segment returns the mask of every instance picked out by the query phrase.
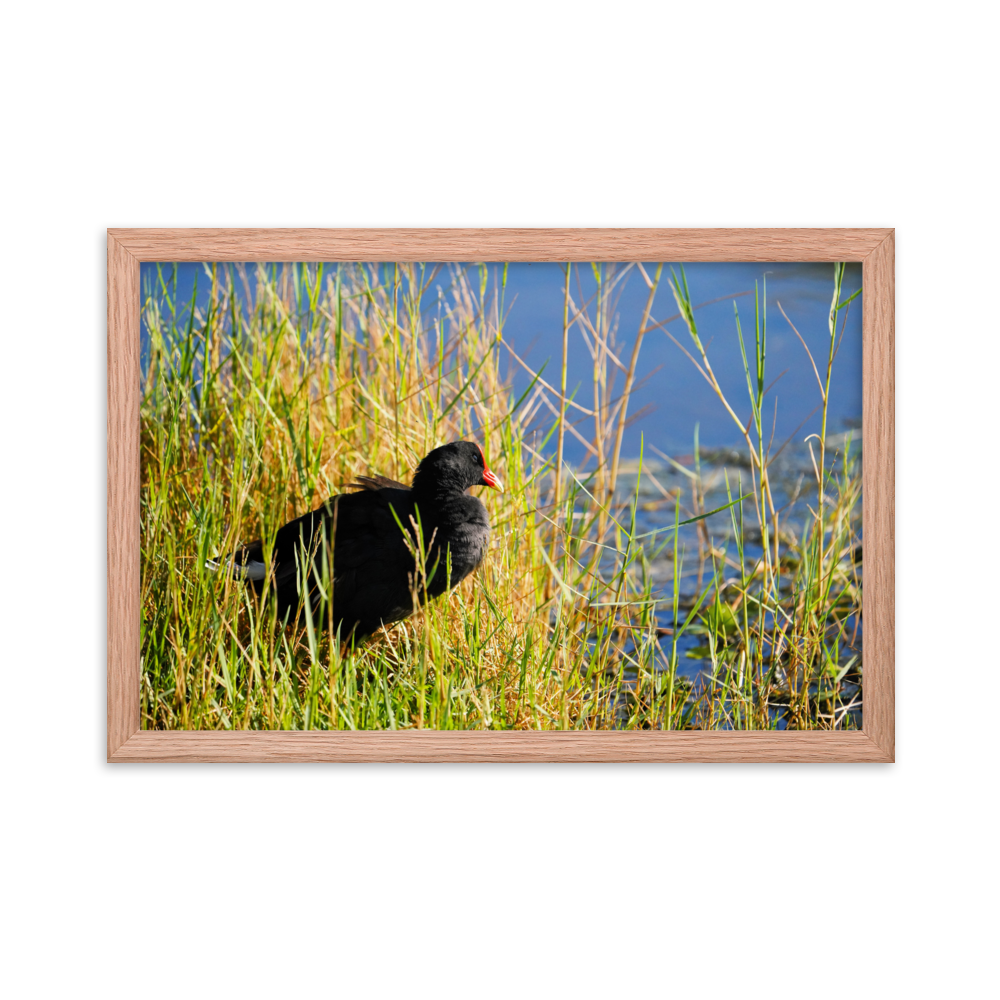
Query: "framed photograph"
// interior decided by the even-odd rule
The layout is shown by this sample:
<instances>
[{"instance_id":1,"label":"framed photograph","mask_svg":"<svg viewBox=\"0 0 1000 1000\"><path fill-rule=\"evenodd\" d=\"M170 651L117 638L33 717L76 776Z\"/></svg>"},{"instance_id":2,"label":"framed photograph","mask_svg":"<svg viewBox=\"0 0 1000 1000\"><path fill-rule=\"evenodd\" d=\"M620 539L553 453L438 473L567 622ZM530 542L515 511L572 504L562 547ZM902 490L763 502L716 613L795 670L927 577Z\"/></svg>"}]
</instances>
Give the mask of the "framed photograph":
<instances>
[{"instance_id":1,"label":"framed photograph","mask_svg":"<svg viewBox=\"0 0 1000 1000\"><path fill-rule=\"evenodd\" d=\"M110 229L108 235L108 761L894 761L894 231L889 229L162 230Z\"/></svg>"}]
</instances>

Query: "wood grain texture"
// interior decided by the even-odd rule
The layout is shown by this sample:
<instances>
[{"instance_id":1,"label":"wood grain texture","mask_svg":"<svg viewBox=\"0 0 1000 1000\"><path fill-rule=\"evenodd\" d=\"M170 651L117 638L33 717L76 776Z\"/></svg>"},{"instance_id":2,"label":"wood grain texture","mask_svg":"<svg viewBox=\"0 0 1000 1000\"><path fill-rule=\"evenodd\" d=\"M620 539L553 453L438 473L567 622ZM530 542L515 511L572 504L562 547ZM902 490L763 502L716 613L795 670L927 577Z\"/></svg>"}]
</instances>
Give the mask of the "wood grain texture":
<instances>
[{"instance_id":1,"label":"wood grain texture","mask_svg":"<svg viewBox=\"0 0 1000 1000\"><path fill-rule=\"evenodd\" d=\"M863 732L506 732L442 732L409 730L397 732L138 732L114 755L114 761L131 762L173 761L396 762L616 762L885 762L886 754Z\"/></svg>"},{"instance_id":2,"label":"wood grain texture","mask_svg":"<svg viewBox=\"0 0 1000 1000\"><path fill-rule=\"evenodd\" d=\"M631 229L113 229L108 232L141 261L567 261L641 260L646 261L862 261L887 237L888 229Z\"/></svg>"},{"instance_id":3,"label":"wood grain texture","mask_svg":"<svg viewBox=\"0 0 1000 1000\"><path fill-rule=\"evenodd\" d=\"M108 230L108 761L603 761L890 762L894 757L894 236L892 229L726 230L642 229L572 230L356 230L344 229L220 230ZM476 260L863 261L864 499L865 600L863 732L704 733L404 732L139 732L140 651L139 633L139 262L144 261Z\"/></svg>"},{"instance_id":4,"label":"wood grain texture","mask_svg":"<svg viewBox=\"0 0 1000 1000\"><path fill-rule=\"evenodd\" d=\"M107 744L108 760L140 727L140 560L139 501L140 477L139 450L139 322L140 316L139 261L109 234L107 266L108 276L107 358L108 391L107 412L107 619L108 641Z\"/></svg>"},{"instance_id":5,"label":"wood grain texture","mask_svg":"<svg viewBox=\"0 0 1000 1000\"><path fill-rule=\"evenodd\" d=\"M864 675L863 731L894 761L895 750L894 621L894 531L895 523L894 500L894 232L890 232L863 262L863 526L864 574L863 619L864 625L863 648Z\"/></svg>"}]
</instances>

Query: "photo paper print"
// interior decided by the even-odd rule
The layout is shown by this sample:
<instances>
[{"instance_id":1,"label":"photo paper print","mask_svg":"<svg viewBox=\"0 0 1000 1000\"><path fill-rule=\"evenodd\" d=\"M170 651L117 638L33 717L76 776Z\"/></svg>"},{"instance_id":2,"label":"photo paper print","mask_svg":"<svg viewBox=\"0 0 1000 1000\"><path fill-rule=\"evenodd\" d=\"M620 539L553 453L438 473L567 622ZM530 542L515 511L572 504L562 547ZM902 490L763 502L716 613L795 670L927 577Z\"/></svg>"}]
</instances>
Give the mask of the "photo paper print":
<instances>
[{"instance_id":1,"label":"photo paper print","mask_svg":"<svg viewBox=\"0 0 1000 1000\"><path fill-rule=\"evenodd\" d=\"M151 730L859 730L863 715L861 265L849 263L208 263L141 264L141 728Z\"/></svg>"}]
</instances>

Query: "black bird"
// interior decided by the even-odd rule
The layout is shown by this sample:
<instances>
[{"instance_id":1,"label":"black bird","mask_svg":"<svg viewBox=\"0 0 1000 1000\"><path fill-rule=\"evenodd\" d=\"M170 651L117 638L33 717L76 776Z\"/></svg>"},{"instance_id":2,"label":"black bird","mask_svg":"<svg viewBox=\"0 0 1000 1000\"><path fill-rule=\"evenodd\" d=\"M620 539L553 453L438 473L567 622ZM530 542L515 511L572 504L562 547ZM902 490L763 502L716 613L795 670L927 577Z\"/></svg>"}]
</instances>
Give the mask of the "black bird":
<instances>
[{"instance_id":1,"label":"black bird","mask_svg":"<svg viewBox=\"0 0 1000 1000\"><path fill-rule=\"evenodd\" d=\"M407 618L414 611L413 594L424 600L422 574L418 574L414 552L425 552L426 597L438 596L473 572L485 556L491 529L486 509L480 500L466 493L472 486L483 485L504 492L501 482L487 467L482 449L475 442L459 441L434 449L420 462L410 487L382 476L359 476L350 486L361 492L332 496L317 509L285 524L275 536L270 567L265 566L262 541L252 542L238 550L230 564L235 575L250 581L259 595L267 585L276 593L278 620L291 621L300 610L304 576L313 618L327 620L327 611L320 608L324 561L329 559L329 543L332 538L333 628L340 630L341 639L362 640L382 626Z\"/></svg>"}]
</instances>

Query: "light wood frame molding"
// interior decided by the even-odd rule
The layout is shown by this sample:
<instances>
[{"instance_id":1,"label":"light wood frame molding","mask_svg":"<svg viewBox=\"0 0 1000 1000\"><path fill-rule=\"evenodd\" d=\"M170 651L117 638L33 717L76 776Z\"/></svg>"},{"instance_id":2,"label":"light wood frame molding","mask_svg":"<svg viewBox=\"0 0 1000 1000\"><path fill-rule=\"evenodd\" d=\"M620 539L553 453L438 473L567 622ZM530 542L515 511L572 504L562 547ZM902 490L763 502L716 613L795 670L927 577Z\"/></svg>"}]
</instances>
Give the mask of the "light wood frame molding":
<instances>
[{"instance_id":1,"label":"light wood frame molding","mask_svg":"<svg viewBox=\"0 0 1000 1000\"><path fill-rule=\"evenodd\" d=\"M894 229L109 229L107 238L108 320L108 453L107 758L109 762L174 761L393 761L589 761L892 762L895 758L894 613ZM863 529L865 552L863 729L851 732L545 732L523 731L484 732L144 731L140 729L140 470L139 447L140 359L140 263L150 261L568 261L860 261L863 265Z\"/></svg>"}]
</instances>

